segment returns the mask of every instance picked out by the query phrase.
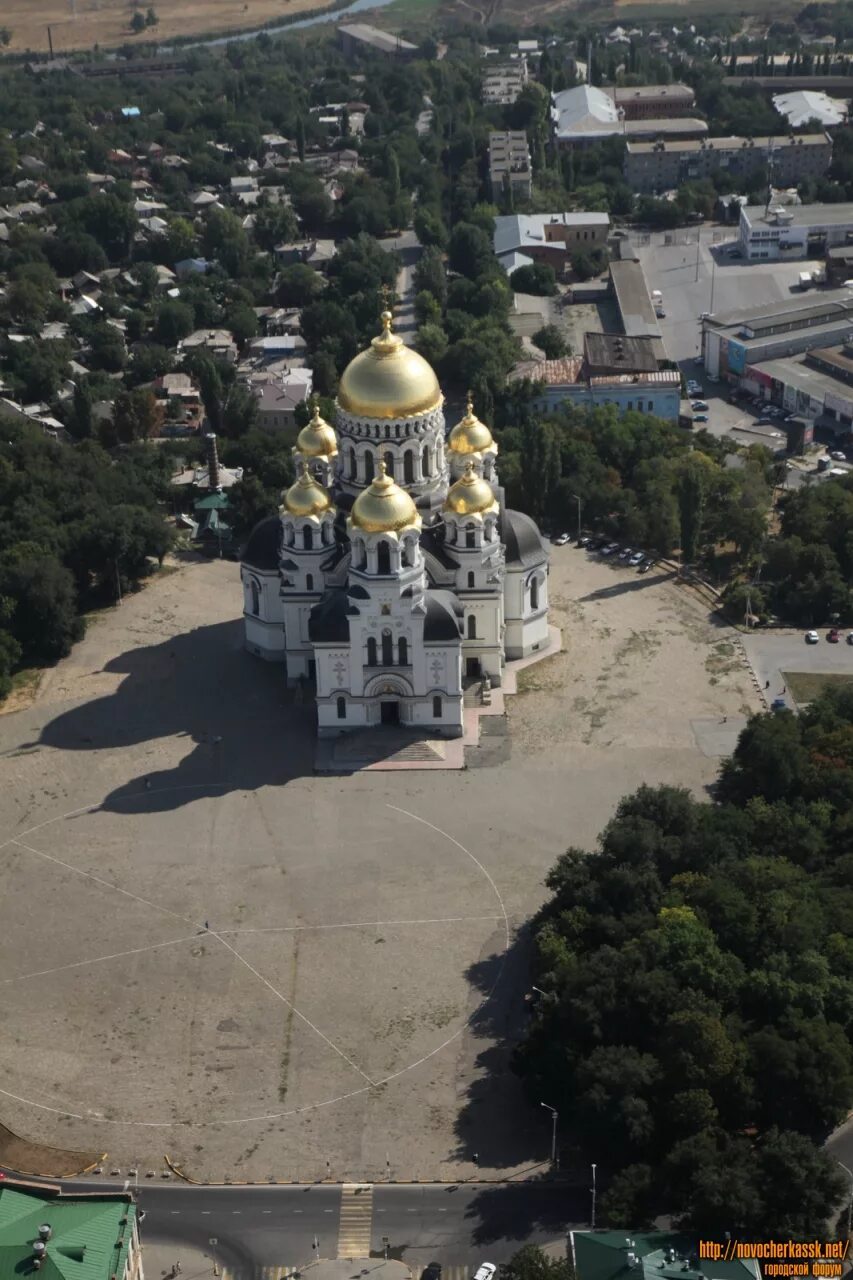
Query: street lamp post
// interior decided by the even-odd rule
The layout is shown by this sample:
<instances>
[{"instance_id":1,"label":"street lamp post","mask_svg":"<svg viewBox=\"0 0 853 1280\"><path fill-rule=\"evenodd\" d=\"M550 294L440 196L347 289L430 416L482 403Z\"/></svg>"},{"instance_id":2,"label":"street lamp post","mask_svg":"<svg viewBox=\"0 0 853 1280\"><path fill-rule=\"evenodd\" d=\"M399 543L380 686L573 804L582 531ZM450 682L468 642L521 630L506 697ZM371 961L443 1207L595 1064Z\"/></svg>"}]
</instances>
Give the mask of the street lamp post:
<instances>
[{"instance_id":1,"label":"street lamp post","mask_svg":"<svg viewBox=\"0 0 853 1280\"><path fill-rule=\"evenodd\" d=\"M592 1174L591 1199L591 1229L595 1230L596 1214L596 1172L597 1166L594 1162L591 1166Z\"/></svg>"},{"instance_id":2,"label":"street lamp post","mask_svg":"<svg viewBox=\"0 0 853 1280\"><path fill-rule=\"evenodd\" d=\"M540 1105L551 1112L552 1120L551 1165L556 1168L557 1162L557 1151L556 1147L557 1133L558 1111L542 1101Z\"/></svg>"},{"instance_id":3,"label":"street lamp post","mask_svg":"<svg viewBox=\"0 0 853 1280\"><path fill-rule=\"evenodd\" d=\"M576 494L569 495L577 501L578 513L578 528L577 535L579 540L581 536L582 526L582 518L581 514L582 508L582 499Z\"/></svg>"},{"instance_id":4,"label":"street lamp post","mask_svg":"<svg viewBox=\"0 0 853 1280\"><path fill-rule=\"evenodd\" d=\"M851 1228L853 1225L853 1171L840 1161L837 1161L840 1167L850 1176L851 1180L850 1195L848 1201L847 1230L848 1241L851 1236Z\"/></svg>"}]
</instances>

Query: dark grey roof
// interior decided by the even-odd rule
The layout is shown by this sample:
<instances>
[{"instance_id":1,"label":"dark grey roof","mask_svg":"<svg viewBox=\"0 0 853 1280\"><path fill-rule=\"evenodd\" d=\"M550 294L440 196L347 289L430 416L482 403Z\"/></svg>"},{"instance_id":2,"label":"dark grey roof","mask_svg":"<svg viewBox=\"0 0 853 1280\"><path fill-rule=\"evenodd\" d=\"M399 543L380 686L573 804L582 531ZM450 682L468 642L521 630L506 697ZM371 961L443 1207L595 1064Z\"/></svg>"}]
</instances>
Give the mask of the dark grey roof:
<instances>
[{"instance_id":1,"label":"dark grey roof","mask_svg":"<svg viewBox=\"0 0 853 1280\"><path fill-rule=\"evenodd\" d=\"M519 564L530 567L547 562L547 552L535 523L528 515L506 508L502 518L501 537L506 549L506 564Z\"/></svg>"},{"instance_id":2,"label":"dark grey roof","mask_svg":"<svg viewBox=\"0 0 853 1280\"><path fill-rule=\"evenodd\" d=\"M444 567L450 569L457 569L460 563L449 554L444 539L439 537L436 529L426 528L421 531L420 538L420 543L423 550L434 557Z\"/></svg>"},{"instance_id":3,"label":"dark grey roof","mask_svg":"<svg viewBox=\"0 0 853 1280\"><path fill-rule=\"evenodd\" d=\"M345 589L340 588L328 589L309 613L309 637L312 642L326 642L349 641L348 615L351 610Z\"/></svg>"},{"instance_id":4,"label":"dark grey roof","mask_svg":"<svg viewBox=\"0 0 853 1280\"><path fill-rule=\"evenodd\" d=\"M347 595L352 599L369 599L370 597L368 591L361 585L356 583L347 588Z\"/></svg>"},{"instance_id":5,"label":"dark grey roof","mask_svg":"<svg viewBox=\"0 0 853 1280\"><path fill-rule=\"evenodd\" d=\"M261 520L252 530L243 552L242 562L259 570L274 570L278 568L282 531L282 523L278 514Z\"/></svg>"},{"instance_id":6,"label":"dark grey roof","mask_svg":"<svg viewBox=\"0 0 853 1280\"><path fill-rule=\"evenodd\" d=\"M458 600L451 592L438 589L431 589L425 595L426 614L424 624L424 642L452 641L460 639L462 632L460 618L463 612L462 607Z\"/></svg>"}]
</instances>

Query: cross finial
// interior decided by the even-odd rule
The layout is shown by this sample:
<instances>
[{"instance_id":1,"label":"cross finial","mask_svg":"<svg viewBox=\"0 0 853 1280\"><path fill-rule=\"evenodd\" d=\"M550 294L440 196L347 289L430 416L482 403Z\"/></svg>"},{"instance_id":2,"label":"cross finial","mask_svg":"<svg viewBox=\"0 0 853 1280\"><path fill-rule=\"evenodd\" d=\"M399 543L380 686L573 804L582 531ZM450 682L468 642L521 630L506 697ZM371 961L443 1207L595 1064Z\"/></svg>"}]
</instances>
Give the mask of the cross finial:
<instances>
[{"instance_id":1,"label":"cross finial","mask_svg":"<svg viewBox=\"0 0 853 1280\"><path fill-rule=\"evenodd\" d=\"M319 396L315 394L312 398L313 418L314 422L318 421L320 416L320 405Z\"/></svg>"},{"instance_id":2,"label":"cross finial","mask_svg":"<svg viewBox=\"0 0 853 1280\"><path fill-rule=\"evenodd\" d=\"M307 458L303 457L301 463L301 469L300 480L312 480L309 470L308 462Z\"/></svg>"},{"instance_id":3,"label":"cross finial","mask_svg":"<svg viewBox=\"0 0 853 1280\"><path fill-rule=\"evenodd\" d=\"M386 474L387 470L386 465L384 459L380 459L378 463L378 474L379 478L384 478Z\"/></svg>"},{"instance_id":4,"label":"cross finial","mask_svg":"<svg viewBox=\"0 0 853 1280\"><path fill-rule=\"evenodd\" d=\"M464 480L469 481L474 478L474 464L473 459L469 458L467 462L464 475Z\"/></svg>"},{"instance_id":5,"label":"cross finial","mask_svg":"<svg viewBox=\"0 0 853 1280\"><path fill-rule=\"evenodd\" d=\"M473 395L470 389L466 393L466 410L469 417L473 415Z\"/></svg>"}]
</instances>

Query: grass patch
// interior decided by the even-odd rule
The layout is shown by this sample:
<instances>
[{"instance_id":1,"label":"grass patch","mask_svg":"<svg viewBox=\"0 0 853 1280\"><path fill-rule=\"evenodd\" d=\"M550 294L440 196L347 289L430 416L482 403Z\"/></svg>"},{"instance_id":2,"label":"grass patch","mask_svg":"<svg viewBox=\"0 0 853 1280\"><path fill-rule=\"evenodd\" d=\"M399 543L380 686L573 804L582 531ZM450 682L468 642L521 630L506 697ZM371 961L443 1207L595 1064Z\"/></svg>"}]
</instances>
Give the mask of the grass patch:
<instances>
[{"instance_id":1,"label":"grass patch","mask_svg":"<svg viewBox=\"0 0 853 1280\"><path fill-rule=\"evenodd\" d=\"M794 672L782 672L783 678L796 701L801 704L809 703L821 695L825 690L853 684L853 674L836 673Z\"/></svg>"}]
</instances>

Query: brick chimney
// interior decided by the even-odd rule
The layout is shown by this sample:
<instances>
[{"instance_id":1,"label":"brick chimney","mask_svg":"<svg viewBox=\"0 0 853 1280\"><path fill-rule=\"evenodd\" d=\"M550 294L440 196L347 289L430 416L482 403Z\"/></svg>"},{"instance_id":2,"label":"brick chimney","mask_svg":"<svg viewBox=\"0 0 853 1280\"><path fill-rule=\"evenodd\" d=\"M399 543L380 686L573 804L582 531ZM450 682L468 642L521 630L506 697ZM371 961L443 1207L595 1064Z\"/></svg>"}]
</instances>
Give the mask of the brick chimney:
<instances>
[{"instance_id":1,"label":"brick chimney","mask_svg":"<svg viewBox=\"0 0 853 1280\"><path fill-rule=\"evenodd\" d=\"M220 468L217 447L217 438L215 433L210 433L206 435L209 487L211 491L217 490L221 487L220 482Z\"/></svg>"}]
</instances>

